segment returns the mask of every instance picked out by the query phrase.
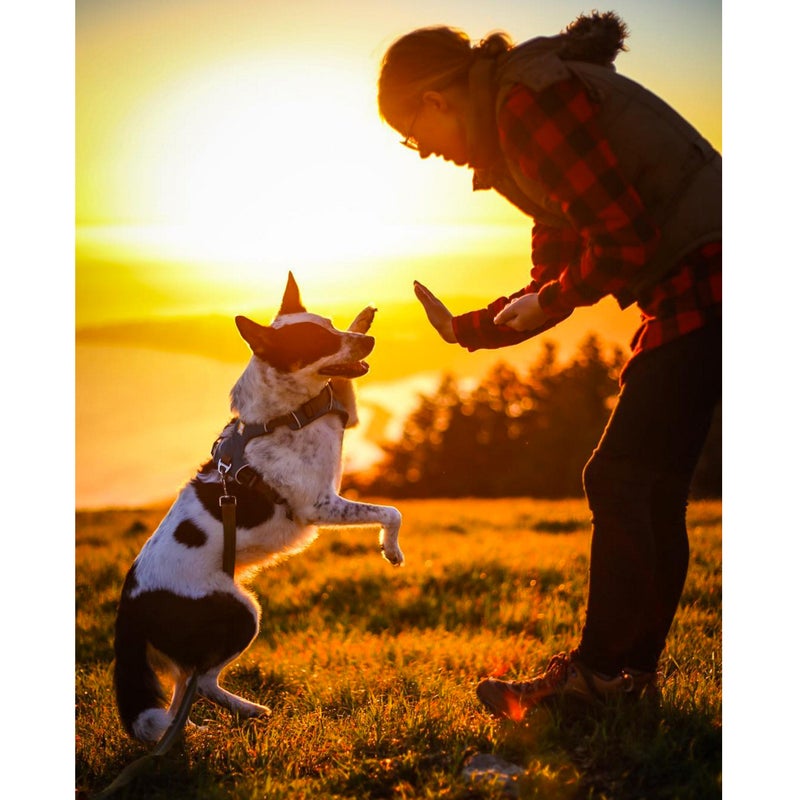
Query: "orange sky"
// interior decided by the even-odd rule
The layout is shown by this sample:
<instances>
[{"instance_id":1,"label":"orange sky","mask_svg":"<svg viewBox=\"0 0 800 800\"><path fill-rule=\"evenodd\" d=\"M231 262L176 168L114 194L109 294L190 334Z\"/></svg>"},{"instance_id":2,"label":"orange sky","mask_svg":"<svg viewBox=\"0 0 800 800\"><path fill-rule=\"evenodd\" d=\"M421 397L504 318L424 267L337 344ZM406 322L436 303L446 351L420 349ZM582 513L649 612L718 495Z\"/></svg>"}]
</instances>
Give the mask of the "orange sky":
<instances>
[{"instance_id":1,"label":"orange sky","mask_svg":"<svg viewBox=\"0 0 800 800\"><path fill-rule=\"evenodd\" d=\"M415 278L427 283L458 314L522 287L528 280L530 221L496 194L471 192L471 173L435 159L423 161L398 144L398 135L379 120L374 96L382 52L398 35L428 24L459 26L476 39L501 28L518 41L559 31L584 9L564 0L494 4L456 0L375 4L366 0L227 0L77 0L75 63L75 321L79 330L93 325L93 345L81 335L76 352L77 504L130 503L168 496L205 454L227 412L227 391L243 364L216 361L201 346L177 356L172 341L116 339L95 328L129 322L143 330L150 320L257 312L266 323L277 306L289 268L297 276L306 305L344 325L366 303L379 307L372 372L360 382L365 403L364 430L351 436L356 460L376 444L363 438L378 419L395 425L421 389L430 390L443 369L474 380L500 357L523 369L531 361L540 343L471 355L439 341L423 319L410 288ZM626 0L613 6L631 28L630 52L619 55L618 69L662 95L721 149L721 6L708 0ZM620 313L611 301L581 312L548 335L568 350L588 331L599 329L610 343L625 345L635 325L635 309Z\"/></svg>"},{"instance_id":2,"label":"orange sky","mask_svg":"<svg viewBox=\"0 0 800 800\"><path fill-rule=\"evenodd\" d=\"M322 1L182 0L78 0L76 42L76 186L77 324L220 309L221 299L231 309L257 291L267 298L279 291L287 269L292 267L320 297L346 299L354 282L377 303L409 296L413 278L427 279L445 296L454 289L490 299L525 283L529 221L497 195L471 192L471 173L432 158L424 162L397 145L398 135L379 120L374 97L379 58L394 38L418 26L444 23L460 27L476 38L501 27L517 40L560 30L583 9L563 0L538 3L414 2L377 4L356 0L333 4ZM718 2L630 0L613 6L631 28L630 51L619 56L618 69L661 93L721 148L721 9ZM463 268L437 277L430 262L419 275L419 258L463 255ZM147 302L135 290L143 285L153 290ZM104 264L102 281L91 264ZM498 274L497 256L508 265Z\"/></svg>"}]
</instances>

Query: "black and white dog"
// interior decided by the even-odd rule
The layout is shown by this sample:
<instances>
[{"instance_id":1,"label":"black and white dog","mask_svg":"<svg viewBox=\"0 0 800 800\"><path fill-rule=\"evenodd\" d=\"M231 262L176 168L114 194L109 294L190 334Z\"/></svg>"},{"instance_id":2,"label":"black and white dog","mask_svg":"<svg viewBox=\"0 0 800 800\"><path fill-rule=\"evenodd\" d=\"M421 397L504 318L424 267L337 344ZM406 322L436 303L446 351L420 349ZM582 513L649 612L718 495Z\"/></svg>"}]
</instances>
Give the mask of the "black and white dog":
<instances>
[{"instance_id":1,"label":"black and white dog","mask_svg":"<svg viewBox=\"0 0 800 800\"><path fill-rule=\"evenodd\" d=\"M375 313L370 307L360 313L347 331L338 331L329 320L306 311L290 272L279 314L269 327L239 316L235 323L254 354L230 395L234 419L225 427L214 447L212 458L183 489L132 565L124 583L116 621L114 681L119 714L128 733L144 741L157 741L171 723L194 673L199 694L243 717L268 714L270 710L220 688L219 673L248 647L259 630L260 607L241 582L256 569L304 550L317 536L317 525L381 525L380 544L384 557L395 566L405 560L397 542L402 515L393 507L347 501L339 495L343 429L356 423L355 400L350 379L366 374L368 367L362 360L374 349L374 338L366 335ZM224 533L223 516L233 502L234 513L235 546ZM169 703L157 671L166 666L172 682L172 699Z\"/></svg>"}]
</instances>

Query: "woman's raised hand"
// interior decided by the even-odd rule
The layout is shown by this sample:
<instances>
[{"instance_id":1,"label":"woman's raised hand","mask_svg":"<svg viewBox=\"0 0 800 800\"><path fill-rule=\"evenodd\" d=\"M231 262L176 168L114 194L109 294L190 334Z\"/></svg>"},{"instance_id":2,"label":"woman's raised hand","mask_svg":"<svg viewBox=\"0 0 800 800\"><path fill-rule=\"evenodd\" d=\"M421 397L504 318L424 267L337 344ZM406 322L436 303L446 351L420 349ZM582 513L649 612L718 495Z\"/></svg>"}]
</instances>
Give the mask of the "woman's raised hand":
<instances>
[{"instance_id":1,"label":"woman's raised hand","mask_svg":"<svg viewBox=\"0 0 800 800\"><path fill-rule=\"evenodd\" d=\"M453 327L453 315L437 297L426 287L417 281L414 281L414 291L416 296L420 301L431 324L437 331L444 341L450 343L457 343Z\"/></svg>"}]
</instances>

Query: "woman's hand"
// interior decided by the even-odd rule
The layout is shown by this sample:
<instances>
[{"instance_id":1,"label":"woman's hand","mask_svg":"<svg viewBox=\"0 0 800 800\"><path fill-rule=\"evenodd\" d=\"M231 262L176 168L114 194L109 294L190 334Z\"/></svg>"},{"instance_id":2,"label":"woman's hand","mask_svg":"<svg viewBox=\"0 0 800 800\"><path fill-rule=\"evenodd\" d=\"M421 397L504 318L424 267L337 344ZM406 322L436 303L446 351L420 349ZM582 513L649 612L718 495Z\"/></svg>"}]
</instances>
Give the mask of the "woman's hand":
<instances>
[{"instance_id":1,"label":"woman's hand","mask_svg":"<svg viewBox=\"0 0 800 800\"><path fill-rule=\"evenodd\" d=\"M536 330L548 322L549 317L542 311L538 299L538 294L526 294L512 301L501 310L495 317L493 321L497 325L503 324L519 332Z\"/></svg>"},{"instance_id":2,"label":"woman's hand","mask_svg":"<svg viewBox=\"0 0 800 800\"><path fill-rule=\"evenodd\" d=\"M414 285L414 292L421 303L430 322L445 342L456 343L456 339L453 327L453 316L440 300L423 285L415 280Z\"/></svg>"}]
</instances>

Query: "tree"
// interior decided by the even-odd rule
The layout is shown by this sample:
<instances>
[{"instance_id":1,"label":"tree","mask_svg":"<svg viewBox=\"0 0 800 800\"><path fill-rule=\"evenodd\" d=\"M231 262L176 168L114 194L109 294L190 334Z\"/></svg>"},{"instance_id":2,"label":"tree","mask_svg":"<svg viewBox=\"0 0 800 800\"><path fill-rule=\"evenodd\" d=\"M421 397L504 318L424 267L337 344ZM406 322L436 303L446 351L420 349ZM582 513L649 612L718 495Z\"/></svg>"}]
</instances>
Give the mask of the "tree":
<instances>
[{"instance_id":1,"label":"tree","mask_svg":"<svg viewBox=\"0 0 800 800\"><path fill-rule=\"evenodd\" d=\"M523 379L506 363L499 361L473 391L462 391L453 375L447 373L433 396L420 395L419 405L406 420L400 441L383 445L385 457L379 468L369 475L347 476L345 486L365 493L394 497L518 496L553 497L581 496L582 492L582 469L600 438L617 397L619 372L625 360L619 347L606 356L597 335L590 335L581 343L572 361L559 367L556 345L546 341L539 359ZM696 475L693 494L704 496L721 495L721 414L717 415Z\"/></svg>"},{"instance_id":2,"label":"tree","mask_svg":"<svg viewBox=\"0 0 800 800\"><path fill-rule=\"evenodd\" d=\"M455 377L450 374L445 374L439 387L433 396L419 395L419 406L406 419L400 441L383 445L385 456L379 475L374 481L368 481L369 488L390 496L437 496L429 491L430 476L441 474L446 468L442 444L444 432L449 428L454 407L459 403L458 387Z\"/></svg>"}]
</instances>

